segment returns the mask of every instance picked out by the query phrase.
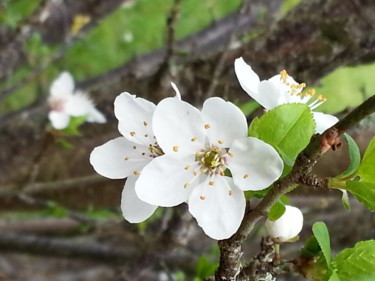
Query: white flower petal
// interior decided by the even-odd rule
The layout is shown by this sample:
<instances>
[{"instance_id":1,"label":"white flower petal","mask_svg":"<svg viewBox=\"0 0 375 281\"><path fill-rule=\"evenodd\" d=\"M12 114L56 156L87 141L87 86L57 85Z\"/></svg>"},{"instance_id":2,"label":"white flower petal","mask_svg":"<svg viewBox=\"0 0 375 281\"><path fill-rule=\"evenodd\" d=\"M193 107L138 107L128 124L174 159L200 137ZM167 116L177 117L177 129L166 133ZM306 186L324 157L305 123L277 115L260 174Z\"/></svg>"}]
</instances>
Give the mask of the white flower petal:
<instances>
[{"instance_id":1,"label":"white flower petal","mask_svg":"<svg viewBox=\"0 0 375 281\"><path fill-rule=\"evenodd\" d=\"M280 92L281 92L279 87L272 81L268 80L264 80L260 82L258 90L259 91L259 95L258 99L255 100L260 104L266 109L272 109L284 103L285 103L285 101L281 95Z\"/></svg>"},{"instance_id":2,"label":"white flower petal","mask_svg":"<svg viewBox=\"0 0 375 281\"><path fill-rule=\"evenodd\" d=\"M283 169L283 162L282 160L274 148L268 144L256 138L248 137L249 138L244 138L234 141L232 146L229 150L232 156L227 158L227 165L232 174L234 182L241 190L261 190L268 187L277 179L281 176Z\"/></svg>"},{"instance_id":3,"label":"white flower petal","mask_svg":"<svg viewBox=\"0 0 375 281\"><path fill-rule=\"evenodd\" d=\"M152 144L155 142L154 135L152 131L152 118L156 105L142 98L137 97L126 92L124 92L116 98L114 103L115 107L114 111L116 117L119 121L118 127L121 134L126 138L131 141L141 144Z\"/></svg>"},{"instance_id":4,"label":"white flower petal","mask_svg":"<svg viewBox=\"0 0 375 281\"><path fill-rule=\"evenodd\" d=\"M69 72L62 72L53 82L51 85L50 90L50 94L51 96L60 97L67 97L73 94L74 88L74 82L73 78Z\"/></svg>"},{"instance_id":5,"label":"white flower petal","mask_svg":"<svg viewBox=\"0 0 375 281\"><path fill-rule=\"evenodd\" d=\"M192 181L194 177L192 168L187 168L188 165L194 162L194 155L180 155L178 156L165 154L156 158L147 165L143 170L136 184L136 191L139 198L149 204L167 207L175 206L187 200L192 188L196 183Z\"/></svg>"},{"instance_id":6,"label":"white flower petal","mask_svg":"<svg viewBox=\"0 0 375 281\"><path fill-rule=\"evenodd\" d=\"M106 123L106 118L99 110L94 107L89 111L87 120L88 122L99 123Z\"/></svg>"},{"instance_id":7,"label":"white flower petal","mask_svg":"<svg viewBox=\"0 0 375 281\"><path fill-rule=\"evenodd\" d=\"M121 203L121 208L123 216L128 221L132 223L139 223L147 219L154 213L158 206L151 205L140 200L136 194L135 189L135 184L138 179L138 176L129 176L126 181L124 188L122 192Z\"/></svg>"},{"instance_id":8,"label":"white flower petal","mask_svg":"<svg viewBox=\"0 0 375 281\"><path fill-rule=\"evenodd\" d=\"M70 96L65 104L65 112L72 116L83 116L88 115L94 106L92 102L88 97L87 95L82 92L79 92L79 91L74 93L74 95Z\"/></svg>"},{"instance_id":9,"label":"white flower petal","mask_svg":"<svg viewBox=\"0 0 375 281\"><path fill-rule=\"evenodd\" d=\"M193 106L185 102L175 98L166 98L157 105L153 118L153 130L159 145L165 153L194 153L200 150L204 146L206 135L205 125L200 112Z\"/></svg>"},{"instance_id":10,"label":"white flower petal","mask_svg":"<svg viewBox=\"0 0 375 281\"><path fill-rule=\"evenodd\" d=\"M236 59L234 64L235 70L236 75L240 84L244 91L246 91L254 100L258 101L259 95L258 91L258 87L260 82L259 76L253 71L250 65L246 64L242 57Z\"/></svg>"},{"instance_id":11,"label":"white flower petal","mask_svg":"<svg viewBox=\"0 0 375 281\"><path fill-rule=\"evenodd\" d=\"M65 129L68 125L70 120L70 116L64 112L54 111L50 111L48 115L48 117L52 125L56 130L60 130Z\"/></svg>"},{"instance_id":12,"label":"white flower petal","mask_svg":"<svg viewBox=\"0 0 375 281\"><path fill-rule=\"evenodd\" d=\"M236 232L240 225L244 215L245 207L246 203L244 194L233 183L232 178L221 176L215 176L202 183L194 188L189 198L189 211L197 220L198 224L202 227L205 233L212 238L219 240L228 238Z\"/></svg>"},{"instance_id":13,"label":"white flower petal","mask_svg":"<svg viewBox=\"0 0 375 281\"><path fill-rule=\"evenodd\" d=\"M233 141L238 138L242 138L247 136L247 122L246 118L240 109L232 103L224 101L223 99L216 97L208 99L204 102L203 107L201 112L204 120L204 124L209 124L209 128L207 130L208 136L211 143L212 144L217 146L219 141L221 147L230 147Z\"/></svg>"},{"instance_id":14,"label":"white flower petal","mask_svg":"<svg viewBox=\"0 0 375 281\"><path fill-rule=\"evenodd\" d=\"M332 115L326 114L319 112L312 112L313 114L314 119L316 123L316 133L323 133L324 131L332 126L338 122L339 120L338 118Z\"/></svg>"},{"instance_id":15,"label":"white flower petal","mask_svg":"<svg viewBox=\"0 0 375 281\"><path fill-rule=\"evenodd\" d=\"M133 174L138 174L147 163L151 161L152 158L147 155L148 149L146 146L135 144L122 137L118 137L118 138L111 140L104 144L95 148L91 153L90 158L90 162L96 172L108 178L115 179L121 179ZM145 155L141 154L145 153Z\"/></svg>"},{"instance_id":16,"label":"white flower petal","mask_svg":"<svg viewBox=\"0 0 375 281\"><path fill-rule=\"evenodd\" d=\"M265 223L265 226L269 235L274 238L278 238L282 241L286 241L295 237L299 234L302 229L303 225L303 215L301 211L297 208L292 206L285 206L286 208L285 212L278 220L274 221L267 220Z\"/></svg>"}]
</instances>

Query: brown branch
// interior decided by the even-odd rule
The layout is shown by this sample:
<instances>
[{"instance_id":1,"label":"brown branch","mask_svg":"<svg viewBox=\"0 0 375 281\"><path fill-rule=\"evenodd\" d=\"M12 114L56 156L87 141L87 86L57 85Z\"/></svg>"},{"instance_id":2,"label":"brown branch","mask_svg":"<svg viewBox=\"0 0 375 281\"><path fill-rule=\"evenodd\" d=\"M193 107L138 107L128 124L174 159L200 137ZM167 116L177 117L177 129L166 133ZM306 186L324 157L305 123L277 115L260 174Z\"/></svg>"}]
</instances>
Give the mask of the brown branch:
<instances>
[{"instance_id":1,"label":"brown branch","mask_svg":"<svg viewBox=\"0 0 375 281\"><path fill-rule=\"evenodd\" d=\"M241 270L240 258L242 255L242 244L253 229L255 225L269 210L277 201L281 195L285 194L293 184L304 184L304 180L310 175L313 166L320 157L326 150L326 144L331 142L333 136L334 140L352 126L368 116L375 112L375 96L372 96L345 117L335 125L328 129L322 134L314 135L308 145L298 156L291 172L285 177L275 182L272 188L253 210L247 209L241 225L237 232L233 236L228 239L219 241L218 243L220 250L220 265L215 275L216 281L229 280L235 280Z\"/></svg>"},{"instance_id":2,"label":"brown branch","mask_svg":"<svg viewBox=\"0 0 375 281\"><path fill-rule=\"evenodd\" d=\"M39 236L7 231L0 231L0 251L7 251L36 254L45 256L47 255L63 257L67 257L82 258L98 260L109 263L122 263L126 260L131 259L134 254L129 248L124 250L101 243L91 242L73 241L70 239L62 239Z\"/></svg>"},{"instance_id":3,"label":"brown branch","mask_svg":"<svg viewBox=\"0 0 375 281\"><path fill-rule=\"evenodd\" d=\"M74 188L81 185L87 185L94 184L102 182L107 181L107 179L99 175L95 174L94 175L90 175L77 178L70 179L66 179L59 181L51 182L33 183L22 186L17 185L7 186L0 187L0 197L8 197L17 196L21 189L24 194L30 194L42 192L47 191L57 191Z\"/></svg>"}]
</instances>

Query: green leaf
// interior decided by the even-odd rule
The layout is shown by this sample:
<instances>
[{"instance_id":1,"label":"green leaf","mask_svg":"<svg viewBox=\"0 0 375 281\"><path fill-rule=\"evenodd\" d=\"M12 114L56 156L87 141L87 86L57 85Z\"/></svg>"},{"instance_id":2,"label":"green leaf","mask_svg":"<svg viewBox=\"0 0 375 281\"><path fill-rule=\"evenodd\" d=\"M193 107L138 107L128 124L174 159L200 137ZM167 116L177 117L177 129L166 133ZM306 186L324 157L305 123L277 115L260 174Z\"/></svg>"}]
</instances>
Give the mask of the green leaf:
<instances>
[{"instance_id":1,"label":"green leaf","mask_svg":"<svg viewBox=\"0 0 375 281\"><path fill-rule=\"evenodd\" d=\"M331 254L330 239L328 230L324 222L315 222L312 229L315 236L324 255L328 268L332 267L331 266Z\"/></svg>"},{"instance_id":2,"label":"green leaf","mask_svg":"<svg viewBox=\"0 0 375 281\"><path fill-rule=\"evenodd\" d=\"M81 125L86 121L87 117L88 116L80 116L78 117L71 117L70 120L69 124L63 131L66 135L70 135L79 136L80 134L78 127Z\"/></svg>"},{"instance_id":3,"label":"green leaf","mask_svg":"<svg viewBox=\"0 0 375 281\"><path fill-rule=\"evenodd\" d=\"M239 105L240 110L241 109L245 116L247 116L249 115L253 112L258 108L261 106L256 102L254 101L250 101Z\"/></svg>"},{"instance_id":4,"label":"green leaf","mask_svg":"<svg viewBox=\"0 0 375 281\"><path fill-rule=\"evenodd\" d=\"M275 221L281 217L284 213L286 209L285 205L279 202L276 202L271 208L268 215L268 219L271 221Z\"/></svg>"},{"instance_id":5,"label":"green leaf","mask_svg":"<svg viewBox=\"0 0 375 281\"><path fill-rule=\"evenodd\" d=\"M360 165L358 169L357 173L361 178L362 180L375 183L375 137L374 137L369 144L365 152L364 156Z\"/></svg>"},{"instance_id":6,"label":"green leaf","mask_svg":"<svg viewBox=\"0 0 375 281\"><path fill-rule=\"evenodd\" d=\"M344 250L336 256L333 260L336 270L338 276L340 281L371 281L375 280L375 240L370 240L357 243L354 248L349 248Z\"/></svg>"},{"instance_id":7,"label":"green leaf","mask_svg":"<svg viewBox=\"0 0 375 281\"><path fill-rule=\"evenodd\" d=\"M317 256L320 256L321 252L321 248L315 236L313 235L309 237L301 251L301 255L303 258L310 259Z\"/></svg>"},{"instance_id":8,"label":"green leaf","mask_svg":"<svg viewBox=\"0 0 375 281\"><path fill-rule=\"evenodd\" d=\"M335 271L333 271L331 276L329 280L327 281L341 281L339 277Z\"/></svg>"},{"instance_id":9,"label":"green leaf","mask_svg":"<svg viewBox=\"0 0 375 281\"><path fill-rule=\"evenodd\" d=\"M347 191L343 189L340 189L341 192L342 190L342 203L345 209L348 211L350 210L350 206L349 197Z\"/></svg>"},{"instance_id":10,"label":"green leaf","mask_svg":"<svg viewBox=\"0 0 375 281\"><path fill-rule=\"evenodd\" d=\"M208 260L205 256L201 256L197 263L195 272L196 276L196 279L194 280L204 280L206 277L214 275L215 271L218 266L218 263L213 263Z\"/></svg>"},{"instance_id":11,"label":"green leaf","mask_svg":"<svg viewBox=\"0 0 375 281\"><path fill-rule=\"evenodd\" d=\"M299 152L303 150L309 142L311 137L315 131L315 122L308 106L304 104L295 104L284 104L269 111L259 118L255 118L251 124L249 130L249 136L258 138L273 146L279 153L285 163L291 166L295 160Z\"/></svg>"},{"instance_id":12,"label":"green leaf","mask_svg":"<svg viewBox=\"0 0 375 281\"><path fill-rule=\"evenodd\" d=\"M350 164L346 171L343 172L339 177L343 178L351 175L358 169L361 160L360 153L359 149L356 143L353 138L349 135L345 133L346 134L344 134L347 140L348 144L349 154L350 160Z\"/></svg>"},{"instance_id":13,"label":"green leaf","mask_svg":"<svg viewBox=\"0 0 375 281\"><path fill-rule=\"evenodd\" d=\"M375 211L375 182L363 182L353 181L351 180L346 182L346 190L350 192L362 203L368 208L373 211Z\"/></svg>"}]
</instances>

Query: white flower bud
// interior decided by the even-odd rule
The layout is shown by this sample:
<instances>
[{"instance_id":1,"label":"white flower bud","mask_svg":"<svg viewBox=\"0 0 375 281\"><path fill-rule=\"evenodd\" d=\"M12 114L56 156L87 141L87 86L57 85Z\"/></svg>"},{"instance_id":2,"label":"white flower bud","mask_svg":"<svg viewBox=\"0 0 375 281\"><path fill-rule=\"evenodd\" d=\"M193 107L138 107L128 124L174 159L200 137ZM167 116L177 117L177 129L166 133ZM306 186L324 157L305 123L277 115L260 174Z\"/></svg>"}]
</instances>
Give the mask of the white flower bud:
<instances>
[{"instance_id":1,"label":"white flower bud","mask_svg":"<svg viewBox=\"0 0 375 281\"><path fill-rule=\"evenodd\" d=\"M303 224L303 215L301 211L297 208L292 206L285 206L286 208L285 212L280 218L275 221L271 221L267 219L265 226L268 233L271 237L276 238L283 242L287 241L297 236L300 232L302 228Z\"/></svg>"}]
</instances>

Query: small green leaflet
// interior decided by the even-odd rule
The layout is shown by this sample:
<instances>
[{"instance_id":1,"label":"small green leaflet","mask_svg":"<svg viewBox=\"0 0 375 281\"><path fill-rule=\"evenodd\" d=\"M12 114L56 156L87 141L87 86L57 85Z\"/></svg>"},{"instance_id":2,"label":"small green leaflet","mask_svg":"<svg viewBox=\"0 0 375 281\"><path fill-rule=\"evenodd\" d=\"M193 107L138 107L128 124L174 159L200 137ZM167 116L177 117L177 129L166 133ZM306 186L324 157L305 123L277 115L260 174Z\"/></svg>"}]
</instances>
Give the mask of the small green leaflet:
<instances>
[{"instance_id":1,"label":"small green leaflet","mask_svg":"<svg viewBox=\"0 0 375 281\"><path fill-rule=\"evenodd\" d=\"M287 165L292 166L299 152L303 150L309 142L311 137L315 131L315 122L308 106L304 104L294 103L292 104L283 104L269 111L260 117L254 119L249 128L249 136L258 138L273 146L277 150L284 161Z\"/></svg>"},{"instance_id":2,"label":"small green leaflet","mask_svg":"<svg viewBox=\"0 0 375 281\"><path fill-rule=\"evenodd\" d=\"M354 248L349 248L344 250L340 253L333 259L333 263L335 264L336 272L339 278L339 281L371 281L375 280L375 240L370 240L357 243Z\"/></svg>"},{"instance_id":3,"label":"small green leaflet","mask_svg":"<svg viewBox=\"0 0 375 281\"><path fill-rule=\"evenodd\" d=\"M275 221L279 219L284 213L286 209L285 205L283 203L277 202L271 207L271 208L268 215L268 219L271 221Z\"/></svg>"},{"instance_id":4,"label":"small green leaflet","mask_svg":"<svg viewBox=\"0 0 375 281\"><path fill-rule=\"evenodd\" d=\"M365 152L364 156L360 165L357 171L357 173L361 178L364 181L371 182L375 183L375 137L374 137L369 144Z\"/></svg>"},{"instance_id":5,"label":"small green leaflet","mask_svg":"<svg viewBox=\"0 0 375 281\"><path fill-rule=\"evenodd\" d=\"M348 144L349 154L350 160L350 164L346 171L345 171L338 177L343 178L344 178L349 176L353 174L358 168L360 164L361 159L360 156L360 152L358 147L356 143L353 138L349 135L345 133L346 134L344 134L347 140Z\"/></svg>"},{"instance_id":6,"label":"small green leaflet","mask_svg":"<svg viewBox=\"0 0 375 281\"><path fill-rule=\"evenodd\" d=\"M339 277L335 271L333 271L331 277L330 275L330 279L327 281L341 281Z\"/></svg>"},{"instance_id":7,"label":"small green leaflet","mask_svg":"<svg viewBox=\"0 0 375 281\"><path fill-rule=\"evenodd\" d=\"M350 192L362 203L368 208L373 211L375 211L375 182L363 182L353 181L351 180L346 182L346 190Z\"/></svg>"},{"instance_id":8,"label":"small green leaflet","mask_svg":"<svg viewBox=\"0 0 375 281\"><path fill-rule=\"evenodd\" d=\"M315 237L317 240L325 258L328 268L332 267L331 266L331 254L330 239L328 230L324 222L315 222L312 229Z\"/></svg>"}]
</instances>

